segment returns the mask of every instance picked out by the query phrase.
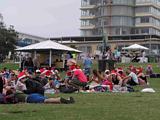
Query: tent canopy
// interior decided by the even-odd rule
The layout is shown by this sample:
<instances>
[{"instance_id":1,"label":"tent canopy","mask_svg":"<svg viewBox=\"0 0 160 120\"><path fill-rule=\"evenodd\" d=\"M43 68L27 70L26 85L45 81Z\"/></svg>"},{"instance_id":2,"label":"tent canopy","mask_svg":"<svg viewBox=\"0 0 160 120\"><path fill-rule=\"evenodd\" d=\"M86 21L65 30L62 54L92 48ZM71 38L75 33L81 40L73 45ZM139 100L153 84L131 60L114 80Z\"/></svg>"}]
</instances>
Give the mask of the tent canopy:
<instances>
[{"instance_id":1,"label":"tent canopy","mask_svg":"<svg viewBox=\"0 0 160 120\"><path fill-rule=\"evenodd\" d=\"M127 50L150 50L146 47L142 46L138 44L135 44L131 45L127 47L122 48L122 49Z\"/></svg>"},{"instance_id":2,"label":"tent canopy","mask_svg":"<svg viewBox=\"0 0 160 120\"><path fill-rule=\"evenodd\" d=\"M78 53L82 51L80 51L75 49L64 45L58 43L50 40L46 40L48 41L44 41L39 43L34 44L24 47L16 49L16 51L28 52L33 51L41 51L50 50L65 51L78 52Z\"/></svg>"}]
</instances>

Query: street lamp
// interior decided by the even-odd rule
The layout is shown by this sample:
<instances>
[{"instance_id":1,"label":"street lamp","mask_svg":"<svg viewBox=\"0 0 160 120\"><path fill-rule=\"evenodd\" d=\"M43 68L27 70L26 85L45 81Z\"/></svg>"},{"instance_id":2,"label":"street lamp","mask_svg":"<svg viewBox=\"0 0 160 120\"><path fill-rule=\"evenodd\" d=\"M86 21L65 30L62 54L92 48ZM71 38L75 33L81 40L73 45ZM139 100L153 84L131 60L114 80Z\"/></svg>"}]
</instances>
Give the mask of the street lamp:
<instances>
[{"instance_id":1,"label":"street lamp","mask_svg":"<svg viewBox=\"0 0 160 120\"><path fill-rule=\"evenodd\" d=\"M149 47L150 51L149 49L149 54L151 55L152 48L151 43L151 35L149 33Z\"/></svg>"},{"instance_id":2,"label":"street lamp","mask_svg":"<svg viewBox=\"0 0 160 120\"><path fill-rule=\"evenodd\" d=\"M106 37L107 39L106 34L104 31L104 21L105 23L104 16L104 12L105 14L104 10L105 0L102 0L101 3L102 9L103 7L102 12L102 16L103 14L102 21L102 33L103 47L103 51L102 49L103 53L104 55L106 51Z\"/></svg>"},{"instance_id":3,"label":"street lamp","mask_svg":"<svg viewBox=\"0 0 160 120\"><path fill-rule=\"evenodd\" d=\"M102 8L103 6L102 13L103 17L102 18L102 29L103 43L103 53L107 52L106 51L106 49L108 38L108 36L106 32L104 32L105 26L104 21L105 23L104 16L105 16L104 5L108 5L109 9L108 11L110 19L108 19L109 21L109 26L110 28L108 33L109 33L110 36L111 34L111 6L113 2L111 1L113 0L109 0L107 3L106 0L102 0L101 3Z\"/></svg>"}]
</instances>

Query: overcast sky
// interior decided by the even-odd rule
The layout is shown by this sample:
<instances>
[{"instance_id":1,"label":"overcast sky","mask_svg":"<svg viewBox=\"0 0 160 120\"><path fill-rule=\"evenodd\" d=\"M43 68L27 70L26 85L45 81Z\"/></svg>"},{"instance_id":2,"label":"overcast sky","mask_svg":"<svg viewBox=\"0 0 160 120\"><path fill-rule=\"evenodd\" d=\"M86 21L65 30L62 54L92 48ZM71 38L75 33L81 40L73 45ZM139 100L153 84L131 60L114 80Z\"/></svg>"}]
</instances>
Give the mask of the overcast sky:
<instances>
[{"instance_id":1,"label":"overcast sky","mask_svg":"<svg viewBox=\"0 0 160 120\"><path fill-rule=\"evenodd\" d=\"M20 32L27 33L44 37L52 37L71 36L76 36L80 35L80 30L79 32L80 24L80 19L79 21L80 15L80 4L81 0L0 0L0 12L3 15L5 24L10 25L14 25L16 30Z\"/></svg>"}]
</instances>

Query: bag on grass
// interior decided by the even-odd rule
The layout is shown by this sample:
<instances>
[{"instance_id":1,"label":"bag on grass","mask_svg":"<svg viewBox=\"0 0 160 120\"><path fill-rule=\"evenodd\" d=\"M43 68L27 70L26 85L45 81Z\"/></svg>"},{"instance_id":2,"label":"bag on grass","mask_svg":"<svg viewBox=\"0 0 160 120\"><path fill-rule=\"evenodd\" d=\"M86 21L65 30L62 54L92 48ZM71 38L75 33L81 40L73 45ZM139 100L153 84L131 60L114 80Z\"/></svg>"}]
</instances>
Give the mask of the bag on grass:
<instances>
[{"instance_id":1,"label":"bag on grass","mask_svg":"<svg viewBox=\"0 0 160 120\"><path fill-rule=\"evenodd\" d=\"M71 86L61 85L59 88L60 92L65 93L72 93L76 91L77 91L77 89Z\"/></svg>"}]
</instances>

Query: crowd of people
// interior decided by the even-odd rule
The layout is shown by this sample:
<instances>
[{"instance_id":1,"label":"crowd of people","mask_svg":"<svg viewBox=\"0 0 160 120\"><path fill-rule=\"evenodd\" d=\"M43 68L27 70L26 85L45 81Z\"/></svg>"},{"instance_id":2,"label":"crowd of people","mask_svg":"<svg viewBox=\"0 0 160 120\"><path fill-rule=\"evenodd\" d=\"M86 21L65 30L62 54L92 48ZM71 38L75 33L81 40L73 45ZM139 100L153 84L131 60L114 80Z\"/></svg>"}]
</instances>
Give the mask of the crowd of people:
<instances>
[{"instance_id":1,"label":"crowd of people","mask_svg":"<svg viewBox=\"0 0 160 120\"><path fill-rule=\"evenodd\" d=\"M65 71L65 77L63 78L60 73L57 69L51 67L47 68L38 68L35 70L31 71L29 66L20 71L9 70L5 67L0 73L0 103L16 103L20 102L35 103L61 103L68 104L76 102L72 96L66 99L61 97L59 98L49 98L45 96L45 93L58 93L62 92L62 93L85 92L133 92L134 90L132 86L139 85L144 87L148 87L149 83L148 84L147 78L142 67L129 66L126 71L122 68L115 68L114 70L110 70L100 71L96 69L91 69L93 65L92 60L87 55L83 62L83 69L77 64L76 60L72 58L67 60L67 71ZM152 70L150 65L148 70L148 74L151 74Z\"/></svg>"}]
</instances>

